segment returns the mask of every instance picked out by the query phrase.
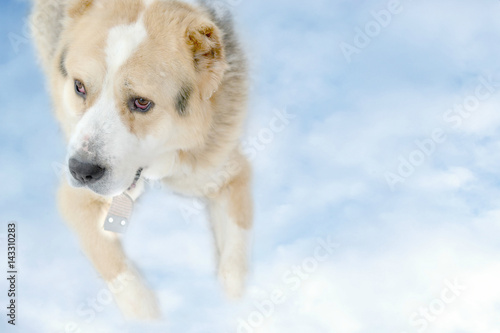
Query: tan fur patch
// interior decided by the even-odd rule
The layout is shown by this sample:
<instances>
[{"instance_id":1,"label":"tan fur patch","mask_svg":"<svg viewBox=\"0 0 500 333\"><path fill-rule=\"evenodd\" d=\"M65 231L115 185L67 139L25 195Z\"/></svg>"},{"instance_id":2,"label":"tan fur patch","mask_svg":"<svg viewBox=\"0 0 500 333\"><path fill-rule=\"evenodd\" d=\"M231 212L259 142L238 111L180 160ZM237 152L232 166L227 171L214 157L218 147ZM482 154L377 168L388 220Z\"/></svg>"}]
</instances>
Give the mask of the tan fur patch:
<instances>
[{"instance_id":1,"label":"tan fur patch","mask_svg":"<svg viewBox=\"0 0 500 333\"><path fill-rule=\"evenodd\" d=\"M73 1L73 4L69 6L68 15L71 18L75 18L81 15L82 15L89 9L93 2L93 0L81 0L77 1Z\"/></svg>"},{"instance_id":2,"label":"tan fur patch","mask_svg":"<svg viewBox=\"0 0 500 333\"><path fill-rule=\"evenodd\" d=\"M241 167L240 173L232 179L232 180L228 185L230 198L229 213L230 215L235 217L237 225L246 230L252 228L253 214L253 209L251 189L249 185L251 182L251 171L250 166L247 160L240 156L239 160L237 162Z\"/></svg>"}]
</instances>

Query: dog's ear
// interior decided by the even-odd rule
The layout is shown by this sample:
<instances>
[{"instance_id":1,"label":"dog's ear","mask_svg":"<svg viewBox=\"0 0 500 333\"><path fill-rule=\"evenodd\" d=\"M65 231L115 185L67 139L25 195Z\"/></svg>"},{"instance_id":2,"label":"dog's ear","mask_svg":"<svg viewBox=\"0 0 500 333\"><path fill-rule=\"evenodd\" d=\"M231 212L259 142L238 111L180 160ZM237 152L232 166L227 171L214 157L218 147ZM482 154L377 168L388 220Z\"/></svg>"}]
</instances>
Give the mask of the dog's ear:
<instances>
[{"instance_id":1,"label":"dog's ear","mask_svg":"<svg viewBox=\"0 0 500 333\"><path fill-rule=\"evenodd\" d=\"M195 68L199 76L199 85L202 98L208 100L218 88L221 82L225 72L228 67L225 57L220 30L212 22L205 22L191 26L187 29L186 36L187 42L192 52L193 60Z\"/></svg>"},{"instance_id":2,"label":"dog's ear","mask_svg":"<svg viewBox=\"0 0 500 333\"><path fill-rule=\"evenodd\" d=\"M80 16L86 12L92 5L94 1L92 0L74 0L69 3L68 10L68 16L71 18L76 18Z\"/></svg>"}]
</instances>

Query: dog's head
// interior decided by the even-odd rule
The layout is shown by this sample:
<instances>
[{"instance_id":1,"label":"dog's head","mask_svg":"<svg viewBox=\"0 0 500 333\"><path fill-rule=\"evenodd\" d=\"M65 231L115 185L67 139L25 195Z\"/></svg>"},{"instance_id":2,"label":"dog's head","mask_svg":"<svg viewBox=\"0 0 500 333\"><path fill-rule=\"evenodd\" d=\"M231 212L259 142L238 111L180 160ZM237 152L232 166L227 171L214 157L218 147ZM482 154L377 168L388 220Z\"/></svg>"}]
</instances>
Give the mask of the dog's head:
<instances>
[{"instance_id":1,"label":"dog's head","mask_svg":"<svg viewBox=\"0 0 500 333\"><path fill-rule=\"evenodd\" d=\"M55 95L61 101L69 139L68 162L70 173L69 179L73 186L85 186L101 195L112 196L122 193L133 183L138 170L156 165L163 155L176 150L187 150L202 145L210 126L210 106L227 67L224 55L221 33L206 13L188 5L172 1L130 0L79 0L69 6L59 49L55 62L58 72L55 79L59 88Z\"/></svg>"}]
</instances>

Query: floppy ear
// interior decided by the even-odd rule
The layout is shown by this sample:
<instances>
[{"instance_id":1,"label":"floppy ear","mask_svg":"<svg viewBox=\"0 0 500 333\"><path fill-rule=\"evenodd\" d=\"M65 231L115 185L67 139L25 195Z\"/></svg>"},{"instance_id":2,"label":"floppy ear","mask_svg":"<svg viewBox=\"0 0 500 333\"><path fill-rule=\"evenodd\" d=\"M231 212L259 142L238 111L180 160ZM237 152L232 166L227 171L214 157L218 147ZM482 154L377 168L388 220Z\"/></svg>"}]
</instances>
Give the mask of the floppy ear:
<instances>
[{"instance_id":1,"label":"floppy ear","mask_svg":"<svg viewBox=\"0 0 500 333\"><path fill-rule=\"evenodd\" d=\"M212 23L204 23L188 28L186 36L188 44L192 50L194 65L199 77L199 85L202 98L206 100L210 99L213 94L218 88L222 80L225 71L228 67L225 57L222 42L221 33L217 27Z\"/></svg>"}]
</instances>

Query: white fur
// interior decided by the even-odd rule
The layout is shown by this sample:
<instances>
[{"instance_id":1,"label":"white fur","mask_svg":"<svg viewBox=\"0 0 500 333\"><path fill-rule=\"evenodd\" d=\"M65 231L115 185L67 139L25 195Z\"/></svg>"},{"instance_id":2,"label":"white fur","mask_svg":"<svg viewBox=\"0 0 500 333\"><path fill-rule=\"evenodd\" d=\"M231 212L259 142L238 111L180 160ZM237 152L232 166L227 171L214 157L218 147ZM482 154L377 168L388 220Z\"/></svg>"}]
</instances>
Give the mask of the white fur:
<instances>
[{"instance_id":1,"label":"white fur","mask_svg":"<svg viewBox=\"0 0 500 333\"><path fill-rule=\"evenodd\" d=\"M226 221L222 230L225 232L220 237L220 243L224 244L223 248L220 254L218 272L218 277L225 290L227 295L232 298L238 298L242 296L245 283L245 277L247 273L247 243L248 231L241 228L232 221Z\"/></svg>"},{"instance_id":2,"label":"white fur","mask_svg":"<svg viewBox=\"0 0 500 333\"><path fill-rule=\"evenodd\" d=\"M218 277L228 296L233 298L237 298L241 296L243 291L246 273L247 273L247 253L248 231L238 226L235 220L227 214L228 206L227 197L223 197L215 203L211 203L211 221L218 253L219 264L218 271Z\"/></svg>"},{"instance_id":3,"label":"white fur","mask_svg":"<svg viewBox=\"0 0 500 333\"><path fill-rule=\"evenodd\" d=\"M149 6L153 3L157 1L155 0L143 0L143 2L147 8Z\"/></svg>"},{"instance_id":4,"label":"white fur","mask_svg":"<svg viewBox=\"0 0 500 333\"><path fill-rule=\"evenodd\" d=\"M108 287L113 294L117 304L125 317L132 319L155 319L160 317L160 314L157 300L155 296L143 283L138 273L133 270L128 270L118 275L115 279L107 282Z\"/></svg>"},{"instance_id":5,"label":"white fur","mask_svg":"<svg viewBox=\"0 0 500 333\"><path fill-rule=\"evenodd\" d=\"M118 70L134 52L145 38L148 36L141 17L139 20L132 24L128 25L122 25L116 26L110 29L108 36L106 51L106 58L108 77L112 79Z\"/></svg>"}]
</instances>

